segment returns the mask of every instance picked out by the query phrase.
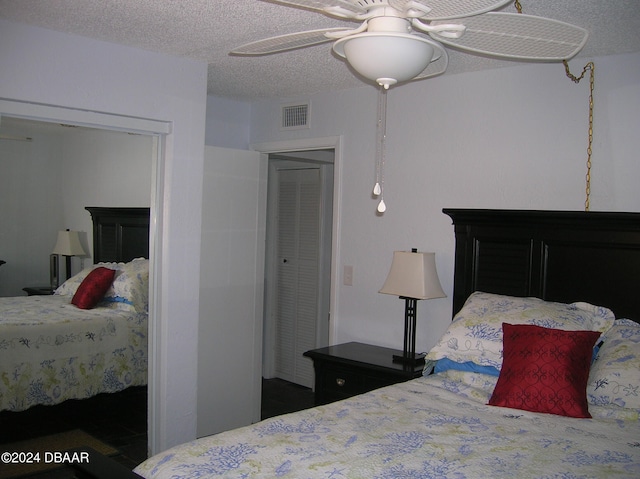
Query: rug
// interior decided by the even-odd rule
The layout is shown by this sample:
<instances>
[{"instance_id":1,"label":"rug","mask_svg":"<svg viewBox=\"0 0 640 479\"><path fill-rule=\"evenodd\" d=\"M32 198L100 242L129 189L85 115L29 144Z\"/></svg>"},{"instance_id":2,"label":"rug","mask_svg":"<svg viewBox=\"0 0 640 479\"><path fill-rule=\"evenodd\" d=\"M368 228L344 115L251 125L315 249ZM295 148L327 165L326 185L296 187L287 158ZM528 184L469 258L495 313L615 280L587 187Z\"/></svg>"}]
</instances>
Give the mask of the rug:
<instances>
[{"instance_id":1,"label":"rug","mask_svg":"<svg viewBox=\"0 0 640 479\"><path fill-rule=\"evenodd\" d=\"M0 445L0 454L2 454L2 461L0 465L0 479L12 479L63 467L65 458L63 452L70 449L88 447L106 456L118 454L118 450L83 431L78 429L28 440ZM19 456L13 454L13 458L7 454L24 452ZM24 463L27 459L32 459L30 464ZM14 462L10 459L18 459L18 462ZM83 459L77 456L76 460Z\"/></svg>"}]
</instances>

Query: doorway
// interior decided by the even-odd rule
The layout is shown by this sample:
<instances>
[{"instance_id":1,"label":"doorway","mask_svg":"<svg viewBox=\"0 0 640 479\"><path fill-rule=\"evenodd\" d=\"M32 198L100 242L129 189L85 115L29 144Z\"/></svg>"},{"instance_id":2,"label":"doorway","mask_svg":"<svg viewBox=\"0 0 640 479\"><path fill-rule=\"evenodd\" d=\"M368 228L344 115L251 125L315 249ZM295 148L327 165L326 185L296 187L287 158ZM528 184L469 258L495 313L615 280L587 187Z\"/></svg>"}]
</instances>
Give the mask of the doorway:
<instances>
[{"instance_id":1,"label":"doorway","mask_svg":"<svg viewBox=\"0 0 640 479\"><path fill-rule=\"evenodd\" d=\"M263 372L265 379L278 378L307 387L312 387L314 380L313 362L302 355L307 350L328 345L331 296L332 241L335 149L323 149L269 154L267 222L264 346L264 363Z\"/></svg>"}]
</instances>

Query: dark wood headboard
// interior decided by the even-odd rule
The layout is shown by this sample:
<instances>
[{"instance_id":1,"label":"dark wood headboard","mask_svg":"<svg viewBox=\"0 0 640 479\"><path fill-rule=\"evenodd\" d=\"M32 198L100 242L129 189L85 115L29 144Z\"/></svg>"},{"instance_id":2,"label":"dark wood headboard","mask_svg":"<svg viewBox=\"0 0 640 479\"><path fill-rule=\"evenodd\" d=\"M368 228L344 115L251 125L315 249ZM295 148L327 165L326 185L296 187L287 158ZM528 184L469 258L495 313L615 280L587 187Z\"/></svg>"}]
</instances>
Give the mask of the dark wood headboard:
<instances>
[{"instance_id":1,"label":"dark wood headboard","mask_svg":"<svg viewBox=\"0 0 640 479\"><path fill-rule=\"evenodd\" d=\"M93 263L106 262L127 262L135 258L144 257L149 258L149 238L150 208L140 207L129 208L125 207L85 207L91 214L93 225Z\"/></svg>"},{"instance_id":2,"label":"dark wood headboard","mask_svg":"<svg viewBox=\"0 0 640 479\"><path fill-rule=\"evenodd\" d=\"M624 317L640 322L640 213L542 211L460 209L442 209L452 218L455 231L455 255L453 313L457 313L472 292L481 291L514 296L535 296L549 301L566 302L582 301L610 308L618 318Z\"/></svg>"}]
</instances>

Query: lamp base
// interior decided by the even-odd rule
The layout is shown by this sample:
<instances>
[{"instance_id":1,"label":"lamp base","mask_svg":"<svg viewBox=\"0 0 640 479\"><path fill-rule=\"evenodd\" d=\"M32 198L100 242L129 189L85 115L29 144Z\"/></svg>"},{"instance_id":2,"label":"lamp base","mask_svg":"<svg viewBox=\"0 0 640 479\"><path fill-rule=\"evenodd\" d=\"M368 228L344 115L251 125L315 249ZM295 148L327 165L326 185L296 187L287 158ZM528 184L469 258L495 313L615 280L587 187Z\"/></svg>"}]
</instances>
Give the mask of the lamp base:
<instances>
[{"instance_id":1,"label":"lamp base","mask_svg":"<svg viewBox=\"0 0 640 479\"><path fill-rule=\"evenodd\" d=\"M415 353L412 358L410 355L406 356L402 355L393 355L393 363L399 363L409 365L420 365L425 363L425 354Z\"/></svg>"}]
</instances>

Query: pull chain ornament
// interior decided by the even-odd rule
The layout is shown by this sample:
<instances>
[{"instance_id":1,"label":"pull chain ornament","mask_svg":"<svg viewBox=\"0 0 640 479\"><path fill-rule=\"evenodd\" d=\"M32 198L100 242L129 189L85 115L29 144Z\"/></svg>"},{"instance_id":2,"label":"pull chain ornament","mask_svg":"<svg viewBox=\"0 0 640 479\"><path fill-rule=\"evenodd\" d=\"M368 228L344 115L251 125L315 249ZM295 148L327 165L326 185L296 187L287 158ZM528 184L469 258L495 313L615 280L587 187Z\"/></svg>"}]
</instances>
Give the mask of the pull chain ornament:
<instances>
[{"instance_id":1,"label":"pull chain ornament","mask_svg":"<svg viewBox=\"0 0 640 479\"><path fill-rule=\"evenodd\" d=\"M386 206L384 200L384 168L386 157L386 119L387 97L387 93L385 88L381 86L378 95L377 115L376 164L376 173L375 184L373 190L373 195L381 198L376 211L380 213L386 212Z\"/></svg>"}]
</instances>

